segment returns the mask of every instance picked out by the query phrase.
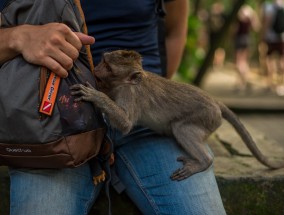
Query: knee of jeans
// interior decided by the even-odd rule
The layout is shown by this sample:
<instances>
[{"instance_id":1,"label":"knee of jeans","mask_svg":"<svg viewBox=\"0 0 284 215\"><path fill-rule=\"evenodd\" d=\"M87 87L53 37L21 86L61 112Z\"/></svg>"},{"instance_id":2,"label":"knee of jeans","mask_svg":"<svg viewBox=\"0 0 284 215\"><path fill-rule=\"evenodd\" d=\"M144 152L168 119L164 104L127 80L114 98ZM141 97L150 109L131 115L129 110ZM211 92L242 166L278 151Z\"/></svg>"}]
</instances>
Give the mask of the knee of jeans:
<instances>
[{"instance_id":1,"label":"knee of jeans","mask_svg":"<svg viewBox=\"0 0 284 215\"><path fill-rule=\"evenodd\" d=\"M123 182L127 185L126 189L128 194L144 214L161 214L165 213L176 214L210 214L210 209L205 210L205 205L208 204L210 208L215 210L214 215L224 214L224 210L215 179L212 166L205 171L197 174L179 182L171 180L167 174L163 174L159 171L155 171L151 174L146 175L138 170L139 169L139 165L135 165L132 160L124 157L120 152L117 160L118 170L120 170ZM140 167L144 169L146 167L144 166Z\"/></svg>"}]
</instances>

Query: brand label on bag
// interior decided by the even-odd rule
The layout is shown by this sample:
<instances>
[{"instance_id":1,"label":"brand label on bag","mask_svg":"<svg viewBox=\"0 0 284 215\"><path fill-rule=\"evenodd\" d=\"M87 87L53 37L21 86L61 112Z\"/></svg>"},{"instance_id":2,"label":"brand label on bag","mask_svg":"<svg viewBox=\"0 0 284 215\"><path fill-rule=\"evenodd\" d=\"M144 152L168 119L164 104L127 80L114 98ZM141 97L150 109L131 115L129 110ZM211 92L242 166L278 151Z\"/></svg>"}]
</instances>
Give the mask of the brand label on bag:
<instances>
[{"instance_id":1,"label":"brand label on bag","mask_svg":"<svg viewBox=\"0 0 284 215\"><path fill-rule=\"evenodd\" d=\"M10 153L30 153L33 151L31 149L27 149L17 148L6 148L6 151Z\"/></svg>"},{"instance_id":2,"label":"brand label on bag","mask_svg":"<svg viewBox=\"0 0 284 215\"><path fill-rule=\"evenodd\" d=\"M60 77L55 74L56 73L51 72L51 73L48 80L42 100L39 112L50 116L52 115L52 111L53 111L56 100L57 95L59 86L61 79Z\"/></svg>"}]
</instances>

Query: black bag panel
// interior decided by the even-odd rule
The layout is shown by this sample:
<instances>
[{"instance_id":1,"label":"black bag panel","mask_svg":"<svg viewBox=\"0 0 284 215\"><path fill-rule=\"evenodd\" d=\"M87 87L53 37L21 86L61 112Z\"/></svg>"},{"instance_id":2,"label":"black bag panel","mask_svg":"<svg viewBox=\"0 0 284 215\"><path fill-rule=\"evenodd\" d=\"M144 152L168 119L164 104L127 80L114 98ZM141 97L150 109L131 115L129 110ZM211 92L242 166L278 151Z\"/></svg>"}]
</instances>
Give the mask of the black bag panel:
<instances>
[{"instance_id":1,"label":"black bag panel","mask_svg":"<svg viewBox=\"0 0 284 215\"><path fill-rule=\"evenodd\" d=\"M60 118L63 130L63 135L68 135L84 131L89 131L95 128L104 127L102 114L89 102L80 102L74 103L75 96L71 96L70 92L69 87L75 84L81 83L84 84L88 81L95 88L96 84L94 76L90 73L88 69L82 62L77 60L74 64L73 69L69 73L68 77L62 80L59 90L57 98L57 106L60 112Z\"/></svg>"}]
</instances>

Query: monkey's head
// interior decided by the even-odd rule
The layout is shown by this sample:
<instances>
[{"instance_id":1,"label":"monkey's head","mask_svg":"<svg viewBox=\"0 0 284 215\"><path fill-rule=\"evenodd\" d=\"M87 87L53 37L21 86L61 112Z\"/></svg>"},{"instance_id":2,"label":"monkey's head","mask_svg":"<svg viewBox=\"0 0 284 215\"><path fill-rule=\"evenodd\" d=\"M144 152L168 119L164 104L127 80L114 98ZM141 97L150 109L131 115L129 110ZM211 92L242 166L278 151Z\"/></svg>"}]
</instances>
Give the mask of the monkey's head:
<instances>
[{"instance_id":1,"label":"monkey's head","mask_svg":"<svg viewBox=\"0 0 284 215\"><path fill-rule=\"evenodd\" d=\"M96 66L95 70L95 74L97 81L98 89L104 91L109 91L120 86L125 85L136 85L140 83L143 77L142 58L140 54L134 51L120 50L109 52L103 54L101 62Z\"/></svg>"}]
</instances>

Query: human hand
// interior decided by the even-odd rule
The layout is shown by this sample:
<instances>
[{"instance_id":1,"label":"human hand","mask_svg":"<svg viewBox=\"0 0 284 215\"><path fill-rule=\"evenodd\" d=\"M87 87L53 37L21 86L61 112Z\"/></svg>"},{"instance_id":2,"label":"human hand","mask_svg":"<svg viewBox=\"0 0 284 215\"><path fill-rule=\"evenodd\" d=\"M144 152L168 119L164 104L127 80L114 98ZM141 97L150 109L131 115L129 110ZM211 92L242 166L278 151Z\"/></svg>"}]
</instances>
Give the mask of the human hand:
<instances>
[{"instance_id":1,"label":"human hand","mask_svg":"<svg viewBox=\"0 0 284 215\"><path fill-rule=\"evenodd\" d=\"M82 45L92 45L96 40L92 37L79 32L73 32L69 27L64 24L60 23L50 23L43 25L38 26L30 25L24 25L17 27L14 33L16 39L14 45L14 49L19 53L23 55L24 59L31 63L47 67L49 69L61 77L68 77L68 72L73 66L73 62L78 58L80 49L82 48Z\"/></svg>"}]
</instances>

